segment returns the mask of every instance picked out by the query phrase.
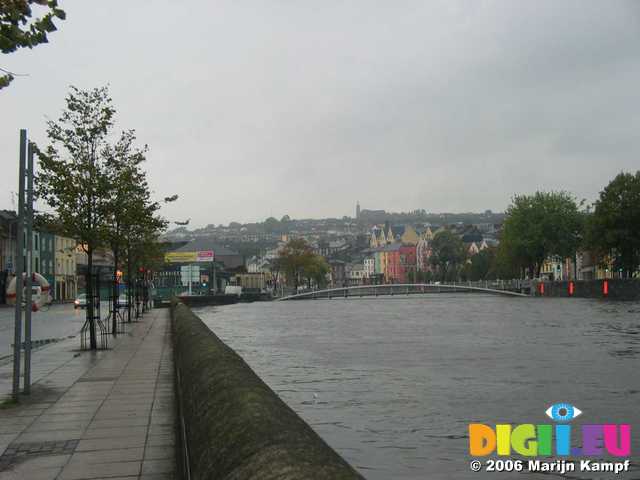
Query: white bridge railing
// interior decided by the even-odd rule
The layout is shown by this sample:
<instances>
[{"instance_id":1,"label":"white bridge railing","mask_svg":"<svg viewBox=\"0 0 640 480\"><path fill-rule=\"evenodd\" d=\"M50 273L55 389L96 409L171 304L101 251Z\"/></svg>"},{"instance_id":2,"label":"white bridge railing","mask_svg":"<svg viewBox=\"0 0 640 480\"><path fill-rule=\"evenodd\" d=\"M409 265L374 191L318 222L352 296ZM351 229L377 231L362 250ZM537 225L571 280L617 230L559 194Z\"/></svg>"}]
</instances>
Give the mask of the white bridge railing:
<instances>
[{"instance_id":1,"label":"white bridge railing","mask_svg":"<svg viewBox=\"0 0 640 480\"><path fill-rule=\"evenodd\" d=\"M370 296L387 296L418 294L423 293L441 293L461 291L490 293L513 296L529 296L524 292L531 289L531 280L513 280L509 281L496 281L466 282L446 284L434 283L406 284L390 284L349 286L318 290L307 290L278 298L279 301L299 299L332 298Z\"/></svg>"}]
</instances>

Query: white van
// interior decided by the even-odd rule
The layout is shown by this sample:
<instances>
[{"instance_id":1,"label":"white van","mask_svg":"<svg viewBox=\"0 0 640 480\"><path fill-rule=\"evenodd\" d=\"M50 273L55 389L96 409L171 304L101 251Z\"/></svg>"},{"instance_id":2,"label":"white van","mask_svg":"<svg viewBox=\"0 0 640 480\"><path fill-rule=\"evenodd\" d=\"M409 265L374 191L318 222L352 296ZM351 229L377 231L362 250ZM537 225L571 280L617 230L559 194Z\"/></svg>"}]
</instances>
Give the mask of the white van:
<instances>
[{"instance_id":1,"label":"white van","mask_svg":"<svg viewBox=\"0 0 640 480\"><path fill-rule=\"evenodd\" d=\"M242 286L237 286L229 285L225 287L225 289L224 293L227 294L232 294L236 295L240 297L242 294Z\"/></svg>"}]
</instances>

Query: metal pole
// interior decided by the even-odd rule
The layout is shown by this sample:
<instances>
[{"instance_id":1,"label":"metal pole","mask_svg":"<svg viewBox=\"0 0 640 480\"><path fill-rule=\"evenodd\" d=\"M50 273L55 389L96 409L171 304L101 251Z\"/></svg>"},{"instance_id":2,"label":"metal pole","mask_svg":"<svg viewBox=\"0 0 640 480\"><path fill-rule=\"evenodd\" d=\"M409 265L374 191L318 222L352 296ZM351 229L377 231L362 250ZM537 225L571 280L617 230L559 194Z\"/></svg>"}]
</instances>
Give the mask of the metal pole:
<instances>
[{"instance_id":1,"label":"metal pole","mask_svg":"<svg viewBox=\"0 0 640 480\"><path fill-rule=\"evenodd\" d=\"M34 153L33 148L33 144L29 141L28 146L27 171L27 203L25 211L26 215L27 257L26 284L25 317L25 337L24 380L23 391L26 395L30 393L31 359L31 354L32 286L32 275L35 270L33 263L33 159Z\"/></svg>"},{"instance_id":2,"label":"metal pole","mask_svg":"<svg viewBox=\"0 0 640 480\"><path fill-rule=\"evenodd\" d=\"M212 268L213 266L213 293L214 295L217 294L217 288L216 269L215 260L214 258Z\"/></svg>"},{"instance_id":3,"label":"metal pole","mask_svg":"<svg viewBox=\"0 0 640 480\"><path fill-rule=\"evenodd\" d=\"M20 383L20 369L22 334L22 301L23 279L24 262L23 257L24 241L24 216L25 184L26 147L27 139L27 131L21 128L20 133L19 156L19 192L18 215L17 241L16 256L16 300L14 330L13 384L12 393L14 400L18 400Z\"/></svg>"}]
</instances>

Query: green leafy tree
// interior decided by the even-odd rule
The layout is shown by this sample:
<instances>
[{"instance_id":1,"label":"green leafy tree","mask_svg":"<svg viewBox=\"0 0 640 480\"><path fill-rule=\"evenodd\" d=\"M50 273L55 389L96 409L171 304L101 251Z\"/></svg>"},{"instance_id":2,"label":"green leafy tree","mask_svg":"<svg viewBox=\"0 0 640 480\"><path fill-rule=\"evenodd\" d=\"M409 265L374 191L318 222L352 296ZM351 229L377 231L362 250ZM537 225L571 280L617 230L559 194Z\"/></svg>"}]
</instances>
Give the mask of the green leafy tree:
<instances>
[{"instance_id":1,"label":"green leafy tree","mask_svg":"<svg viewBox=\"0 0 640 480\"><path fill-rule=\"evenodd\" d=\"M308 258L306 263L303 267L303 275L307 280L309 289L312 287L312 282L316 284L319 287L323 287L326 283L326 275L330 272L330 267L324 258L319 255L315 254Z\"/></svg>"},{"instance_id":2,"label":"green leafy tree","mask_svg":"<svg viewBox=\"0 0 640 480\"><path fill-rule=\"evenodd\" d=\"M587 244L595 250L596 256L603 257L608 256L614 259L614 268L622 271L629 276L636 272L640 264L640 170L634 174L628 173L620 173L601 191L593 212L589 219L588 224Z\"/></svg>"},{"instance_id":3,"label":"green leafy tree","mask_svg":"<svg viewBox=\"0 0 640 480\"><path fill-rule=\"evenodd\" d=\"M35 182L37 195L54 209L61 227L67 235L77 240L87 254L86 291L88 299L93 296L93 283L90 278L93 271L93 255L96 249L104 244L107 228L109 191L111 187L106 165L105 149L108 145L108 135L113 123L114 110L106 88L97 88L86 92L71 86L71 91L66 98L66 107L58 121L48 121L47 135L51 143L43 150L37 149L41 168ZM92 302L88 300L87 305L91 349L97 349L96 332Z\"/></svg>"},{"instance_id":4,"label":"green leafy tree","mask_svg":"<svg viewBox=\"0 0 640 480\"><path fill-rule=\"evenodd\" d=\"M431 254L429 258L430 264L436 268L439 274L440 280L455 279L458 274L458 270L463 266L463 263L466 259L466 254L464 244L461 239L448 230L443 230L435 235L431 243Z\"/></svg>"},{"instance_id":5,"label":"green leafy tree","mask_svg":"<svg viewBox=\"0 0 640 480\"><path fill-rule=\"evenodd\" d=\"M105 160L106 174L109 180L108 202L106 206L107 218L106 241L114 254L114 263L112 291L113 312L116 311L119 296L117 274L122 256L128 245L125 233L139 223L145 221L145 210L140 208L140 204L150 195L145 173L141 168L141 164L145 160L146 148L141 149L134 147L135 137L134 130L122 132L118 141L113 145L106 145L103 150ZM114 313L112 317L112 333L117 334L117 320Z\"/></svg>"},{"instance_id":6,"label":"green leafy tree","mask_svg":"<svg viewBox=\"0 0 640 480\"><path fill-rule=\"evenodd\" d=\"M159 238L160 233L166 229L168 222L157 214L160 208L160 204L152 200L147 184L145 182L132 199L132 208L129 212L130 217L125 221L123 232L125 247L124 253L125 255L126 275L128 286L128 318L131 319L132 300L136 277L141 267L147 269L151 263L157 263L157 258L161 253Z\"/></svg>"},{"instance_id":7,"label":"green leafy tree","mask_svg":"<svg viewBox=\"0 0 640 480\"><path fill-rule=\"evenodd\" d=\"M500 245L500 260L539 278L541 266L547 257L554 256L575 258L575 254L582 241L584 232L584 215L574 197L566 192L537 192L532 195L518 195L513 198L512 203L507 210Z\"/></svg>"},{"instance_id":8,"label":"green leafy tree","mask_svg":"<svg viewBox=\"0 0 640 480\"><path fill-rule=\"evenodd\" d=\"M470 258L468 273L468 279L473 281L493 279L497 278L497 249L494 247L490 247L482 250Z\"/></svg>"},{"instance_id":9,"label":"green leafy tree","mask_svg":"<svg viewBox=\"0 0 640 480\"><path fill-rule=\"evenodd\" d=\"M263 226L265 232L268 233L276 233L280 232L281 228L280 223L277 219L273 217L269 217L264 221Z\"/></svg>"},{"instance_id":10,"label":"green leafy tree","mask_svg":"<svg viewBox=\"0 0 640 480\"><path fill-rule=\"evenodd\" d=\"M280 223L280 230L282 233L286 233L290 231L292 227L293 222L290 217L289 215L285 215L281 218Z\"/></svg>"},{"instance_id":11,"label":"green leafy tree","mask_svg":"<svg viewBox=\"0 0 640 480\"><path fill-rule=\"evenodd\" d=\"M40 44L48 42L47 34L56 30L54 19L64 20L66 16L64 11L59 8L56 0L0 0L0 51L4 54L9 54L21 48L32 48ZM13 80L15 74L0 67L0 89L8 86ZM35 18L32 8L35 4L44 10L42 16Z\"/></svg>"},{"instance_id":12,"label":"green leafy tree","mask_svg":"<svg viewBox=\"0 0 640 480\"><path fill-rule=\"evenodd\" d=\"M407 276L408 283L417 283L417 273L420 273L412 269L408 271Z\"/></svg>"},{"instance_id":13,"label":"green leafy tree","mask_svg":"<svg viewBox=\"0 0 640 480\"><path fill-rule=\"evenodd\" d=\"M330 270L329 266L323 257L314 253L309 244L303 239L291 239L281 251L277 260L278 268L282 270L285 274L289 283L293 283L294 288L297 288L305 278L310 287L312 281L319 285L323 285L326 279L326 275Z\"/></svg>"},{"instance_id":14,"label":"green leafy tree","mask_svg":"<svg viewBox=\"0 0 640 480\"><path fill-rule=\"evenodd\" d=\"M288 282L293 283L294 288L297 288L301 280L303 270L313 256L313 251L307 242L303 239L291 239L281 251L279 255L279 263L282 270L285 274Z\"/></svg>"}]
</instances>

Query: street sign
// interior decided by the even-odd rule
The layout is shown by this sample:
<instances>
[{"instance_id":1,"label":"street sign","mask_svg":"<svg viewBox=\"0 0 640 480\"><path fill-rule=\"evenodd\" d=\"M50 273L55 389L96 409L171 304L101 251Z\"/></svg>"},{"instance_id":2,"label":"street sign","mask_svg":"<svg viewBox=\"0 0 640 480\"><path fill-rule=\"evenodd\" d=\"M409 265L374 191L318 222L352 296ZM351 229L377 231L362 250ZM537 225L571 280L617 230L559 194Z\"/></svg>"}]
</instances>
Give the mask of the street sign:
<instances>
[{"instance_id":1,"label":"street sign","mask_svg":"<svg viewBox=\"0 0 640 480\"><path fill-rule=\"evenodd\" d=\"M197 251L195 252L170 252L165 254L165 262L170 263L191 263L196 262L200 263L207 262L213 262L215 257L214 251Z\"/></svg>"},{"instance_id":2,"label":"street sign","mask_svg":"<svg viewBox=\"0 0 640 480\"><path fill-rule=\"evenodd\" d=\"M214 259L214 252L212 251L200 251L196 252L196 261L199 262L212 262Z\"/></svg>"},{"instance_id":3,"label":"street sign","mask_svg":"<svg viewBox=\"0 0 640 480\"><path fill-rule=\"evenodd\" d=\"M187 265L185 266L181 266L181 281L183 286L187 286L191 283L200 283L200 270L199 266L195 265Z\"/></svg>"}]
</instances>

